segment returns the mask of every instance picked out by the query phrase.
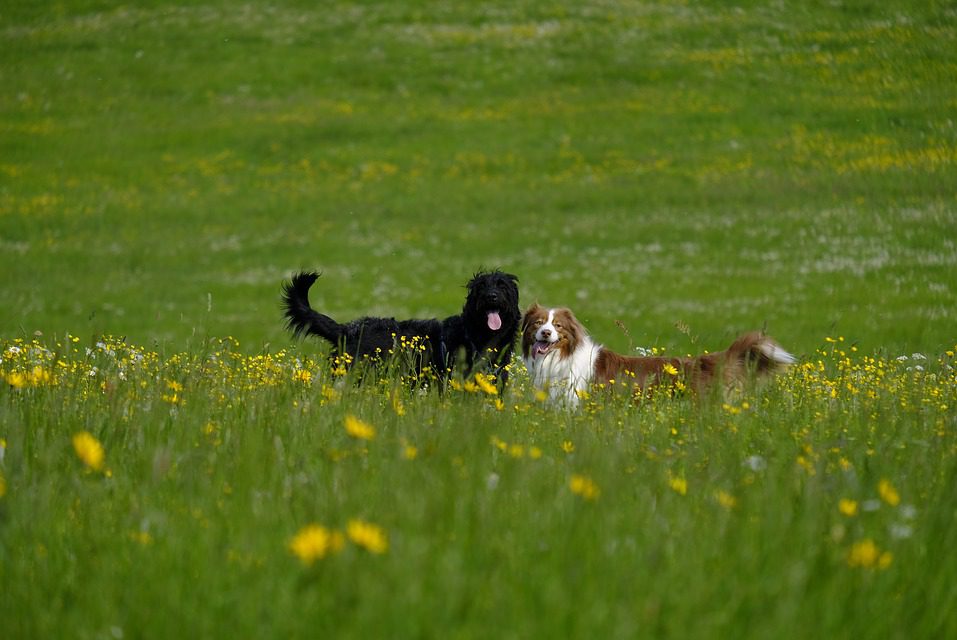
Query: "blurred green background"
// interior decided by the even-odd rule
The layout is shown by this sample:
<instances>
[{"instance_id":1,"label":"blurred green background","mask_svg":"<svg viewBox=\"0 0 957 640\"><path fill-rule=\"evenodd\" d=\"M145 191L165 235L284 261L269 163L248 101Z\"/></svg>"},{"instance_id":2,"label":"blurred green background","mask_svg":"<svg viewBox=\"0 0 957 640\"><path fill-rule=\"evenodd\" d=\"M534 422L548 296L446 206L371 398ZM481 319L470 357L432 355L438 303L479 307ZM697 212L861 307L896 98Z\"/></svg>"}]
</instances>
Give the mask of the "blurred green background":
<instances>
[{"instance_id":1,"label":"blurred green background","mask_svg":"<svg viewBox=\"0 0 957 640\"><path fill-rule=\"evenodd\" d=\"M458 312L469 276L480 267L500 267L521 277L522 304L571 305L598 339L618 349L656 344L680 351L721 348L736 332L763 326L795 352L808 353L828 335L841 335L869 350L934 352L954 345L957 220L957 8L953 2L510 2L277 2L7 3L0 11L0 320L3 337L114 334L140 344L182 345L208 335L237 337L245 349L288 345L278 306L280 282L301 267L325 272L313 292L314 306L342 320L365 314L432 316Z\"/></svg>"}]
</instances>

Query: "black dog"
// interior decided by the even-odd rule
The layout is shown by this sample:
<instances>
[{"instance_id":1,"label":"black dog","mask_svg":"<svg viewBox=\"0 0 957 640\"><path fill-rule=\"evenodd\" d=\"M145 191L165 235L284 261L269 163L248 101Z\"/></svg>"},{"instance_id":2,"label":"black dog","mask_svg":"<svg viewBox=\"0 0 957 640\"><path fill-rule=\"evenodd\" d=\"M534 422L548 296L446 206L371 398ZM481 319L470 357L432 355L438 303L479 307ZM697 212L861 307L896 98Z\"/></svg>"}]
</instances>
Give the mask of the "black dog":
<instances>
[{"instance_id":1,"label":"black dog","mask_svg":"<svg viewBox=\"0 0 957 640\"><path fill-rule=\"evenodd\" d=\"M463 373L468 378L480 363L484 373L495 376L499 389L505 386L521 313L518 304L519 295L516 276L496 270L476 274L467 285L468 292L462 313L443 319L417 319L398 321L393 318L364 317L342 324L311 308L307 293L320 274L312 272L299 273L283 286L283 304L289 329L298 337L307 334L320 336L333 344L332 359L340 359L347 354L345 366L364 361L378 363L404 352L412 352L413 360L409 364L417 376L424 374L434 376L441 388L450 379L460 351L464 349L465 361Z\"/></svg>"}]
</instances>

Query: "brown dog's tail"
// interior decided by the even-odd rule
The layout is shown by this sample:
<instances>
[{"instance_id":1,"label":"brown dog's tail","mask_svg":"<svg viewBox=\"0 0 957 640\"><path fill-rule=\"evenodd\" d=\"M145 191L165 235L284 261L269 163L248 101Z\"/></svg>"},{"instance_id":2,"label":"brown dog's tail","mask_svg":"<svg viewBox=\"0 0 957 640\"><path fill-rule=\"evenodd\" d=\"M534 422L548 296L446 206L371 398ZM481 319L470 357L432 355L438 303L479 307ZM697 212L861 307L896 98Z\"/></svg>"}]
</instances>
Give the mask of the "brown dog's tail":
<instances>
[{"instance_id":1,"label":"brown dog's tail","mask_svg":"<svg viewBox=\"0 0 957 640\"><path fill-rule=\"evenodd\" d=\"M785 366L797 363L797 358L780 346L776 341L760 332L753 332L742 335L727 350L728 361L744 363L758 375L771 373Z\"/></svg>"}]
</instances>

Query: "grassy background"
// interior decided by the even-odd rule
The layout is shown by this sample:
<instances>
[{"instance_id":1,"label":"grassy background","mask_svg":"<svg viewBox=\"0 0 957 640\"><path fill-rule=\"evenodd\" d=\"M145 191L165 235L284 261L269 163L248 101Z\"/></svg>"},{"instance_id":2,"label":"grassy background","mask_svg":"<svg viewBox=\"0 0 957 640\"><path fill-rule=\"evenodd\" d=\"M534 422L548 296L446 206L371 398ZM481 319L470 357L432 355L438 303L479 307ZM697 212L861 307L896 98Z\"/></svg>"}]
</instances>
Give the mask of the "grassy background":
<instances>
[{"instance_id":1,"label":"grassy background","mask_svg":"<svg viewBox=\"0 0 957 640\"><path fill-rule=\"evenodd\" d=\"M328 276L315 291L316 305L342 319L365 313L423 316L450 314L461 306L464 281L480 266L499 266L521 276L524 302L573 305L600 339L621 349L630 343L613 322L624 321L635 344L719 348L737 331L766 325L795 351L807 353L829 332L844 334L872 349L935 351L953 338L957 167L955 9L951 3L480 3L209 3L203 4L13 3L0 13L4 46L0 52L0 266L7 280L0 294L0 335L125 334L138 343L182 343L195 335L233 335L253 351L265 343L287 344L277 312L278 283L298 267L321 268Z\"/></svg>"},{"instance_id":2,"label":"grassy background","mask_svg":"<svg viewBox=\"0 0 957 640\"><path fill-rule=\"evenodd\" d=\"M957 249L957 6L952 2L758 2L208 3L7 2L0 9L0 451L0 634L6 637L345 637L954 637L957 575L954 334ZM764 325L805 363L777 385L727 404L664 401L636 408L603 399L572 415L542 408L519 367L501 406L472 393L396 397L394 388L334 386L314 343L292 348L278 312L279 282L298 267L323 269L312 302L335 317L446 315L460 309L468 276L484 265L520 275L523 302L572 306L598 339L618 349L656 344L678 352L722 348L736 332ZM310 521L341 530L353 517L376 523L389 534L389 552L378 557L353 546L304 568L286 545ZM70 444L80 430L102 442L110 474L85 471ZM893 556L889 566L850 566L851 550L867 540ZM349 414L370 422L378 434L369 442L349 438L342 425ZM592 501L569 490L578 474L592 478L602 493ZM896 504L878 489L883 479L900 494ZM97 344L101 333L129 338ZM231 335L240 346L205 339ZM929 360L895 358L920 350Z\"/></svg>"}]
</instances>

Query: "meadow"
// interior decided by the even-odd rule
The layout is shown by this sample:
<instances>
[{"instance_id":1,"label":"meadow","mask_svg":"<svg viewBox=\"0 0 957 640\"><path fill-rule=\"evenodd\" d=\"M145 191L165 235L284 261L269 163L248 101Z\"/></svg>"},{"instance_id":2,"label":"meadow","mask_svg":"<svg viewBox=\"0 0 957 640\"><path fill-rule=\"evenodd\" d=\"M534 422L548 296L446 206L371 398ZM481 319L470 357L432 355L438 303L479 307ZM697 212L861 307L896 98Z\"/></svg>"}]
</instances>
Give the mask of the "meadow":
<instances>
[{"instance_id":1,"label":"meadow","mask_svg":"<svg viewBox=\"0 0 957 640\"><path fill-rule=\"evenodd\" d=\"M11 4L0 9L0 607L0 637L200 637L957 637L957 430L954 326L957 319L957 7L951 2L246 2L145 2L122 6L99 0ZM358 387L329 367L320 343L293 343L283 326L278 300L281 281L299 268L322 270L312 304L340 320L366 314L448 316L461 308L466 280L481 267L498 267L519 275L523 304L570 305L598 340L622 352L643 348L678 354L724 348L739 331L764 327L802 361L772 384L728 399L653 398L637 406L596 391L576 413L545 406L518 362L502 396L480 381L460 380L448 394L412 392L393 377Z\"/></svg>"}]
</instances>

